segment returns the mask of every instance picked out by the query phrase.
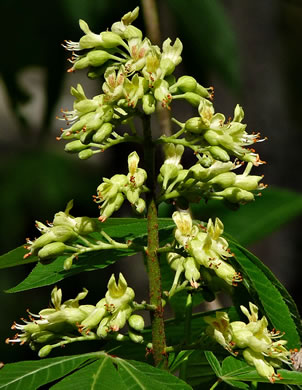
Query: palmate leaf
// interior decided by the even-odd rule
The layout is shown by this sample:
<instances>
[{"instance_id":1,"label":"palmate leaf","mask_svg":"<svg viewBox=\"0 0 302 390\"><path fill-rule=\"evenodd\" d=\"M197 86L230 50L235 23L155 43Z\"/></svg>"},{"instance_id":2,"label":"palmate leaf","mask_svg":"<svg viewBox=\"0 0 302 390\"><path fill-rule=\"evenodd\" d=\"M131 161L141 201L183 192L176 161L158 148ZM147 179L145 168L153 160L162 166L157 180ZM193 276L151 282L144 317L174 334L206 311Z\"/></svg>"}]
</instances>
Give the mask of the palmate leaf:
<instances>
[{"instance_id":1,"label":"palmate leaf","mask_svg":"<svg viewBox=\"0 0 302 390\"><path fill-rule=\"evenodd\" d=\"M213 353L209 351L205 351L205 356L218 379L236 388L245 389L249 389L249 385L243 382L251 382L270 383L269 379L261 376L257 372L255 368L247 364L244 360L231 356L227 357L223 360L221 366L219 361ZM302 385L302 373L284 369L279 369L276 373L281 375L282 380L276 379L275 384L284 385Z\"/></svg>"},{"instance_id":2,"label":"palmate leaf","mask_svg":"<svg viewBox=\"0 0 302 390\"><path fill-rule=\"evenodd\" d=\"M124 360L102 352L95 352L82 355L66 356L62 357L8 364L1 370L0 381L0 389L11 390L35 390L41 386L65 376L62 380L50 387L50 389L63 390L69 389L90 390L101 388L104 390L110 390L114 387L121 390L127 389L138 390L170 389L187 390L193 389L181 380L165 371L159 369L144 363L131 360Z\"/></svg>"},{"instance_id":3,"label":"palmate leaf","mask_svg":"<svg viewBox=\"0 0 302 390\"><path fill-rule=\"evenodd\" d=\"M285 332L285 337L288 341L288 348L297 348L300 346L301 328L301 320L294 302L287 291L264 264L247 250L235 242L229 239L231 249L235 256L235 262L237 262L242 270L244 278L243 283L252 297L256 294L265 312L265 314L275 329Z\"/></svg>"},{"instance_id":4,"label":"palmate leaf","mask_svg":"<svg viewBox=\"0 0 302 390\"><path fill-rule=\"evenodd\" d=\"M84 271L91 271L104 268L115 262L122 257L130 256L138 252L134 249L126 250L104 250L81 255L68 272L63 269L64 260L68 256L60 256L51 263L45 265L38 263L26 279L21 282L17 286L6 291L10 293L23 291L56 283L61 280ZM138 241L147 236L147 223L146 219L112 218L102 224L98 223L97 225L100 230L103 229L111 238L121 241L133 240ZM160 238L164 239L174 227L173 221L168 218L161 218L159 221L159 230ZM12 252L10 252L0 257L0 263L8 264ZM100 233L93 233L93 238L101 238ZM21 257L19 263L15 261L14 265L18 265L22 264L23 258ZM21 254L21 247L14 251L20 250ZM14 253L14 260L16 256Z\"/></svg>"}]
</instances>

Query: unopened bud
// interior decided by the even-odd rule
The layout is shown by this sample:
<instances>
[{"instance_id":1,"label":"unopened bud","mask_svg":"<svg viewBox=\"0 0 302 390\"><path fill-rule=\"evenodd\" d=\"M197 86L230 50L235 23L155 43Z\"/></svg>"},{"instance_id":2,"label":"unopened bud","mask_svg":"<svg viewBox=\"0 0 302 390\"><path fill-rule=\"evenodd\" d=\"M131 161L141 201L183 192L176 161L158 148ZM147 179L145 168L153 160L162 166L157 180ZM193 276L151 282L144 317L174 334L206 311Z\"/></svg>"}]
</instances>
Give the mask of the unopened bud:
<instances>
[{"instance_id":1,"label":"unopened bud","mask_svg":"<svg viewBox=\"0 0 302 390\"><path fill-rule=\"evenodd\" d=\"M65 259L63 267L65 271L67 271L71 269L73 262L73 258L75 257L71 256Z\"/></svg>"},{"instance_id":2,"label":"unopened bud","mask_svg":"<svg viewBox=\"0 0 302 390\"><path fill-rule=\"evenodd\" d=\"M215 184L224 189L225 188L227 188L233 186L236 180L236 174L232 172L225 172L227 173L222 173L216 176L207 183L211 184Z\"/></svg>"},{"instance_id":3,"label":"unopened bud","mask_svg":"<svg viewBox=\"0 0 302 390\"><path fill-rule=\"evenodd\" d=\"M180 96L189 102L192 106L197 107L199 106L202 98L201 97L201 96L193 92L187 92L181 95Z\"/></svg>"},{"instance_id":4,"label":"unopened bud","mask_svg":"<svg viewBox=\"0 0 302 390\"><path fill-rule=\"evenodd\" d=\"M101 50L94 50L88 52L87 56L89 63L89 65L97 67L102 65L106 62L112 57L107 51Z\"/></svg>"},{"instance_id":5,"label":"unopened bud","mask_svg":"<svg viewBox=\"0 0 302 390\"><path fill-rule=\"evenodd\" d=\"M175 84L172 85L170 89L171 93L173 93L177 92L177 88L178 89L183 92L194 92L196 88L197 84L196 80L193 77L185 75L180 77Z\"/></svg>"},{"instance_id":6,"label":"unopened bud","mask_svg":"<svg viewBox=\"0 0 302 390\"><path fill-rule=\"evenodd\" d=\"M209 149L209 151L213 157L215 159L223 162L227 162L230 161L230 157L228 153L222 148L218 146L211 146Z\"/></svg>"},{"instance_id":7,"label":"unopened bud","mask_svg":"<svg viewBox=\"0 0 302 390\"><path fill-rule=\"evenodd\" d=\"M89 158L93 155L93 151L90 149L84 149L86 150L81 150L83 151L79 152L78 156L81 160L85 160Z\"/></svg>"},{"instance_id":8,"label":"unopened bud","mask_svg":"<svg viewBox=\"0 0 302 390\"><path fill-rule=\"evenodd\" d=\"M134 314L129 317L128 322L130 327L137 331L141 331L143 330L145 325L143 316L138 315Z\"/></svg>"},{"instance_id":9,"label":"unopened bud","mask_svg":"<svg viewBox=\"0 0 302 390\"><path fill-rule=\"evenodd\" d=\"M93 142L98 143L102 143L111 133L113 129L113 125L111 123L107 122L102 125L93 136L92 138Z\"/></svg>"},{"instance_id":10,"label":"unopened bud","mask_svg":"<svg viewBox=\"0 0 302 390\"><path fill-rule=\"evenodd\" d=\"M52 346L50 345L46 345L40 349L38 353L39 357L42 358L48 356L52 349Z\"/></svg>"},{"instance_id":11,"label":"unopened bud","mask_svg":"<svg viewBox=\"0 0 302 390\"><path fill-rule=\"evenodd\" d=\"M204 122L203 122L201 117L193 117L189 119L188 119L185 124L185 129L190 132L193 133L199 134L203 132L203 131L209 127L205 126Z\"/></svg>"},{"instance_id":12,"label":"unopened bud","mask_svg":"<svg viewBox=\"0 0 302 390\"><path fill-rule=\"evenodd\" d=\"M43 260L44 260L59 256L60 255L66 250L66 245L61 242L54 242L44 246L43 248L39 250L38 255L39 258Z\"/></svg>"},{"instance_id":13,"label":"unopened bud","mask_svg":"<svg viewBox=\"0 0 302 390\"><path fill-rule=\"evenodd\" d=\"M207 130L204 134L204 138L210 145L214 146L218 146L220 143L220 139L221 137L216 131L212 130Z\"/></svg>"},{"instance_id":14,"label":"unopened bud","mask_svg":"<svg viewBox=\"0 0 302 390\"><path fill-rule=\"evenodd\" d=\"M75 140L66 144L64 149L66 152L73 153L77 153L81 151L86 149L88 146L83 144L80 140Z\"/></svg>"},{"instance_id":15,"label":"unopened bud","mask_svg":"<svg viewBox=\"0 0 302 390\"><path fill-rule=\"evenodd\" d=\"M140 344L144 342L143 336L140 334L134 331L129 329L128 332L129 337L133 342L138 343Z\"/></svg>"}]
</instances>

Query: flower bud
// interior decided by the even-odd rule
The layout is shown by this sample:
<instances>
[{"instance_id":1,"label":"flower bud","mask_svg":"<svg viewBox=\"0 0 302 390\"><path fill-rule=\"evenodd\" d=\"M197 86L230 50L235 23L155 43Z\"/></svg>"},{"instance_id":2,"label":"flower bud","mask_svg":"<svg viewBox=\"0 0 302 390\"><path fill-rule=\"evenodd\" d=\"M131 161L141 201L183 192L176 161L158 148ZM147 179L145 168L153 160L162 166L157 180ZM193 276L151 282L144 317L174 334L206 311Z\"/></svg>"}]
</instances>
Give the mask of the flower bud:
<instances>
[{"instance_id":1,"label":"flower bud","mask_svg":"<svg viewBox=\"0 0 302 390\"><path fill-rule=\"evenodd\" d=\"M222 173L216 176L212 179L208 181L209 184L213 184L217 185L222 188L227 188L233 186L236 180L236 174L232 172L225 172L227 173Z\"/></svg>"},{"instance_id":2,"label":"flower bud","mask_svg":"<svg viewBox=\"0 0 302 390\"><path fill-rule=\"evenodd\" d=\"M211 197L220 199L223 198L232 203L236 203L243 204L250 202L254 200L254 194L251 192L242 189L237 187L229 187L222 191L218 192L214 192L212 197L211 195Z\"/></svg>"},{"instance_id":3,"label":"flower bud","mask_svg":"<svg viewBox=\"0 0 302 390\"><path fill-rule=\"evenodd\" d=\"M103 123L102 125L93 136L92 138L93 142L98 143L102 143L111 133L113 129L113 125L111 123L107 122L108 123Z\"/></svg>"},{"instance_id":4,"label":"flower bud","mask_svg":"<svg viewBox=\"0 0 302 390\"><path fill-rule=\"evenodd\" d=\"M66 144L64 149L66 152L73 153L77 153L88 148L88 146L83 144L80 140L75 140Z\"/></svg>"},{"instance_id":5,"label":"flower bud","mask_svg":"<svg viewBox=\"0 0 302 390\"><path fill-rule=\"evenodd\" d=\"M230 161L230 157L228 153L222 148L218 146L211 146L209 149L209 151L213 157L215 159L223 162L227 162Z\"/></svg>"},{"instance_id":6,"label":"flower bud","mask_svg":"<svg viewBox=\"0 0 302 390\"><path fill-rule=\"evenodd\" d=\"M196 88L197 84L196 80L193 77L184 75L180 77L175 84L173 84L170 88L171 93L173 93L177 92L177 88L178 89L183 92L194 92Z\"/></svg>"},{"instance_id":7,"label":"flower bud","mask_svg":"<svg viewBox=\"0 0 302 390\"><path fill-rule=\"evenodd\" d=\"M130 340L136 343L140 344L144 342L143 336L137 332L134 331L130 329L128 331L129 338L132 339Z\"/></svg>"},{"instance_id":8,"label":"flower bud","mask_svg":"<svg viewBox=\"0 0 302 390\"><path fill-rule=\"evenodd\" d=\"M128 319L128 323L131 328L137 331L141 331L143 330L145 325L143 317L139 315L133 314Z\"/></svg>"},{"instance_id":9,"label":"flower bud","mask_svg":"<svg viewBox=\"0 0 302 390\"><path fill-rule=\"evenodd\" d=\"M178 96L180 96L181 97L191 104L192 106L197 107L199 106L202 98L201 96L193 92L186 92L183 94Z\"/></svg>"},{"instance_id":10,"label":"flower bud","mask_svg":"<svg viewBox=\"0 0 302 390\"><path fill-rule=\"evenodd\" d=\"M88 52L87 56L89 63L89 65L97 67L102 65L109 60L112 56L107 51L101 50L94 50L89 52Z\"/></svg>"},{"instance_id":11,"label":"flower bud","mask_svg":"<svg viewBox=\"0 0 302 390\"><path fill-rule=\"evenodd\" d=\"M196 88L194 92L205 98L211 98L213 94L213 89L212 87L208 88L203 87L203 86L198 83L197 84Z\"/></svg>"},{"instance_id":12,"label":"flower bud","mask_svg":"<svg viewBox=\"0 0 302 390\"><path fill-rule=\"evenodd\" d=\"M253 191L258 189L259 187L259 181L263 180L262 179L262 176L246 175L237 175L236 177L235 186L247 191Z\"/></svg>"},{"instance_id":13,"label":"flower bud","mask_svg":"<svg viewBox=\"0 0 302 390\"><path fill-rule=\"evenodd\" d=\"M214 146L218 146L220 143L221 137L216 131L212 130L208 130L203 134L204 138L210 145Z\"/></svg>"},{"instance_id":14,"label":"flower bud","mask_svg":"<svg viewBox=\"0 0 302 390\"><path fill-rule=\"evenodd\" d=\"M40 349L38 353L39 357L42 358L48 356L52 349L52 346L50 345L46 345Z\"/></svg>"},{"instance_id":15,"label":"flower bud","mask_svg":"<svg viewBox=\"0 0 302 390\"><path fill-rule=\"evenodd\" d=\"M74 62L73 69L77 70L81 70L86 68L90 65L89 60L87 56L79 58L75 63Z\"/></svg>"},{"instance_id":16,"label":"flower bud","mask_svg":"<svg viewBox=\"0 0 302 390\"><path fill-rule=\"evenodd\" d=\"M43 260L50 259L58 256L64 253L67 247L66 246L66 245L61 242L54 242L44 246L43 248L39 250L38 255L39 258Z\"/></svg>"},{"instance_id":17,"label":"flower bud","mask_svg":"<svg viewBox=\"0 0 302 390\"><path fill-rule=\"evenodd\" d=\"M99 34L102 40L102 44L101 46L106 49L110 49L120 45L125 47L125 43L118 34L108 31L106 31Z\"/></svg>"},{"instance_id":18,"label":"flower bud","mask_svg":"<svg viewBox=\"0 0 302 390\"><path fill-rule=\"evenodd\" d=\"M202 120L202 118L198 117L193 117L189 119L188 119L185 124L185 129L190 132L192 133L199 134L203 132L203 130L207 129L207 127Z\"/></svg>"},{"instance_id":19,"label":"flower bud","mask_svg":"<svg viewBox=\"0 0 302 390\"><path fill-rule=\"evenodd\" d=\"M74 257L72 256L69 257L65 259L63 267L65 271L67 271L71 269L73 262Z\"/></svg>"},{"instance_id":20,"label":"flower bud","mask_svg":"<svg viewBox=\"0 0 302 390\"><path fill-rule=\"evenodd\" d=\"M92 150L90 149L85 149L78 153L78 157L82 160L85 160L89 158L94 154Z\"/></svg>"}]
</instances>

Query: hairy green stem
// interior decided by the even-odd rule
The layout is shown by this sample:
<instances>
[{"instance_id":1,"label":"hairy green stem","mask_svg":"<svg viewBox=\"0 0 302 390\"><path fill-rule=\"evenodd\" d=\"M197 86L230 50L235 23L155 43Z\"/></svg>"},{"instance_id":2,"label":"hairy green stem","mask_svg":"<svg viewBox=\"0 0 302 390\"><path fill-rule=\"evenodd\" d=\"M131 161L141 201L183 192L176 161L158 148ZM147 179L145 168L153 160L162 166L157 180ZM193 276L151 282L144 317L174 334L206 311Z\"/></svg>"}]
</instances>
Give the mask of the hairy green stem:
<instances>
[{"instance_id":1,"label":"hairy green stem","mask_svg":"<svg viewBox=\"0 0 302 390\"><path fill-rule=\"evenodd\" d=\"M192 298L192 294L188 292L185 310L185 320L184 329L185 343L189 344L191 340L191 329L192 309L193 305ZM184 380L186 380L187 375L188 357L187 357L182 364L181 364L179 377Z\"/></svg>"},{"instance_id":2,"label":"hairy green stem","mask_svg":"<svg viewBox=\"0 0 302 390\"><path fill-rule=\"evenodd\" d=\"M159 247L158 226L158 214L155 198L155 146L152 137L150 123L150 117L146 115L143 118L144 144L144 152L145 168L148 173L147 186L150 190L150 192L146 194L147 216L147 224L148 236L146 252L146 258L149 281L149 286L150 304L156 306L156 310L151 313L153 354L155 365L165 368L167 367L167 359L165 353L166 345L162 301L161 275L157 251Z\"/></svg>"}]
</instances>

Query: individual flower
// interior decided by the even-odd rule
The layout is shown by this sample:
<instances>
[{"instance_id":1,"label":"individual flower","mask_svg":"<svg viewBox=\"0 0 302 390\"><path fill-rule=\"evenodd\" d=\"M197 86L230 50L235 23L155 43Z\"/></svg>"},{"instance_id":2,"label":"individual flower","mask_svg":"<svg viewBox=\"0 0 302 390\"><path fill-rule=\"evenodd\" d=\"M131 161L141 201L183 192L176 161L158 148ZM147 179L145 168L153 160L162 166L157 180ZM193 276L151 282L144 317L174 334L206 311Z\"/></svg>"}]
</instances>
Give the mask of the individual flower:
<instances>
[{"instance_id":1,"label":"individual flower","mask_svg":"<svg viewBox=\"0 0 302 390\"><path fill-rule=\"evenodd\" d=\"M92 33L88 25L84 20L79 20L79 24L81 29L85 34L80 40L79 42L75 42L66 40L63 46L66 49L70 51L78 51L86 49L92 49L98 47L108 49L114 48L118 46L122 46L127 49L128 49L127 45L119 35L114 32L106 31L99 34Z\"/></svg>"},{"instance_id":2,"label":"individual flower","mask_svg":"<svg viewBox=\"0 0 302 390\"><path fill-rule=\"evenodd\" d=\"M94 198L95 203L101 203L100 208L100 215L99 219L102 223L116 211L120 208L124 201L124 197L122 193L126 184L127 186L127 176L120 174L115 174L111 179L103 178L103 183L100 184L97 189L97 194Z\"/></svg>"},{"instance_id":3,"label":"individual flower","mask_svg":"<svg viewBox=\"0 0 302 390\"><path fill-rule=\"evenodd\" d=\"M127 182L125 186L123 191L128 200L138 213L142 213L145 208L145 202L141 197L140 199L141 194L148 191L147 187L144 184L147 178L147 172L143 169L138 167L139 161L140 160L138 155L136 152L132 152L128 157L128 166L129 172L127 176Z\"/></svg>"},{"instance_id":4,"label":"individual flower","mask_svg":"<svg viewBox=\"0 0 302 390\"><path fill-rule=\"evenodd\" d=\"M162 188L166 191L169 180L172 180L178 176L179 171L183 169L183 167L180 163L181 158L184 151L184 145L175 145L171 143L168 143L164 145L165 160L160 169L160 175L163 176L159 179L162 183Z\"/></svg>"},{"instance_id":5,"label":"individual flower","mask_svg":"<svg viewBox=\"0 0 302 390\"><path fill-rule=\"evenodd\" d=\"M182 42L177 38L172 46L170 37L163 42L161 59L160 62L160 67L162 71L162 78L169 75L173 72L175 68L182 60L181 55L183 47Z\"/></svg>"}]
</instances>

